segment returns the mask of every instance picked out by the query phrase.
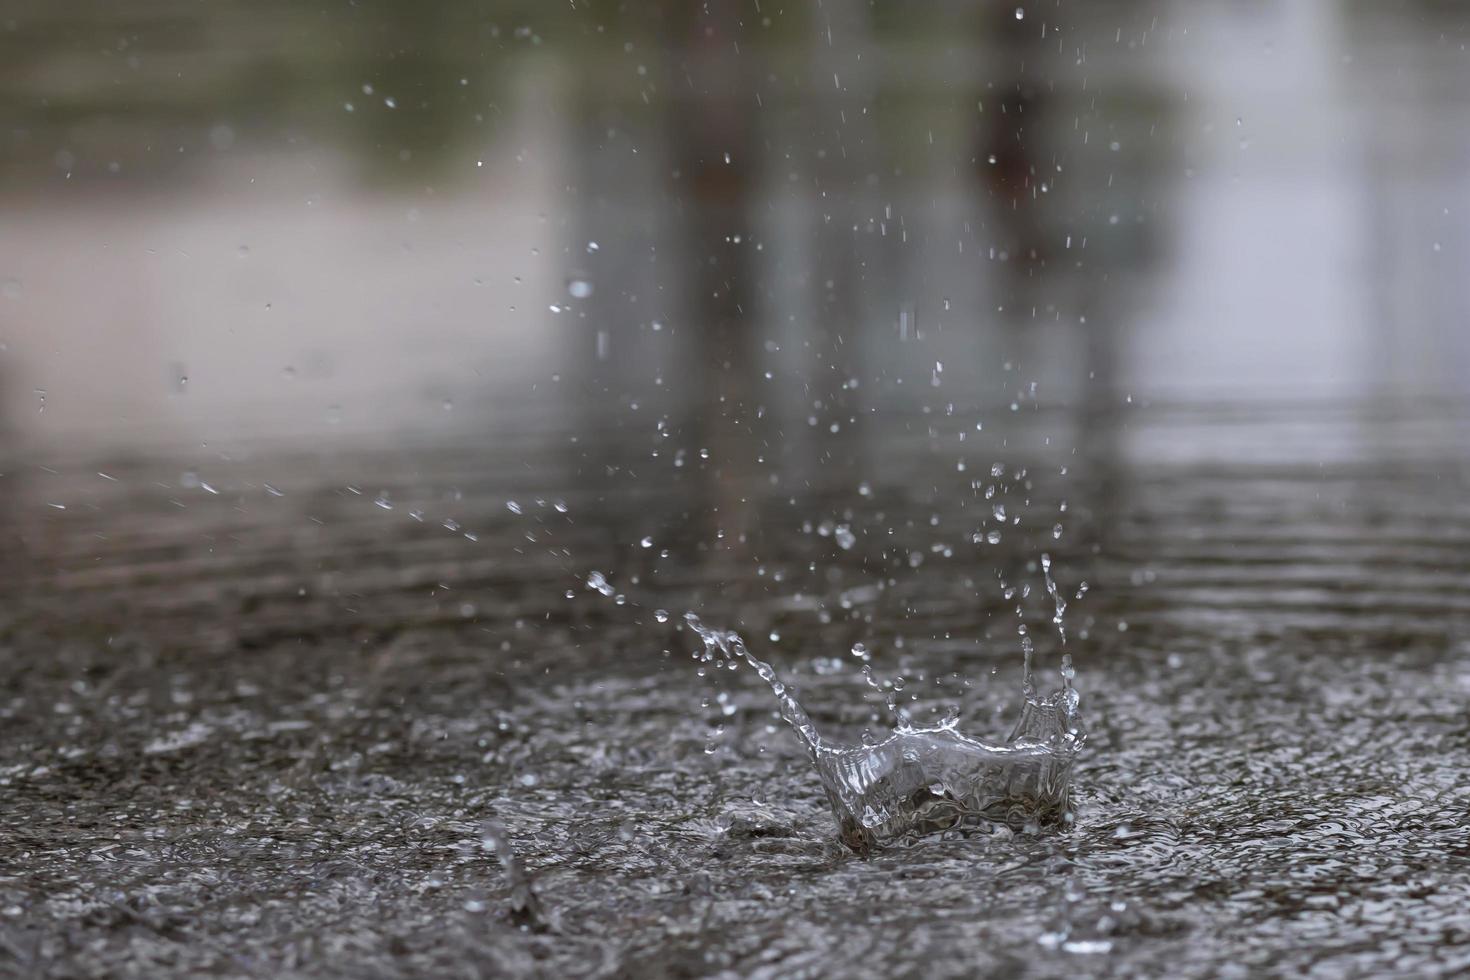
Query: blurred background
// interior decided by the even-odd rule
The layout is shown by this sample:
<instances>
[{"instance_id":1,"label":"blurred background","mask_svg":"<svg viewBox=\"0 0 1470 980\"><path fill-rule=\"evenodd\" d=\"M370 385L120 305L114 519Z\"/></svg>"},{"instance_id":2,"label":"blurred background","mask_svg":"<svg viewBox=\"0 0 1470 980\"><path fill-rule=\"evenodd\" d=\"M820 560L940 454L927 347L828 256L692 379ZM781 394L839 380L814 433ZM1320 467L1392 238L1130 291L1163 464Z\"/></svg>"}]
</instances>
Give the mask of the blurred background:
<instances>
[{"instance_id":1,"label":"blurred background","mask_svg":"<svg viewBox=\"0 0 1470 980\"><path fill-rule=\"evenodd\" d=\"M774 0L624 3L390 2L8 0L0 9L0 429L8 449L26 456L476 439L515 418L572 432L585 423L739 434L758 422L800 454L864 441L865 415L1046 406L1065 412L1056 439L1085 442L1089 422L1130 403L1159 413L1217 404L1375 405L1463 397L1470 370L1470 234L1470 12L1448 0L1251 2L779 3Z\"/></svg>"}]
</instances>

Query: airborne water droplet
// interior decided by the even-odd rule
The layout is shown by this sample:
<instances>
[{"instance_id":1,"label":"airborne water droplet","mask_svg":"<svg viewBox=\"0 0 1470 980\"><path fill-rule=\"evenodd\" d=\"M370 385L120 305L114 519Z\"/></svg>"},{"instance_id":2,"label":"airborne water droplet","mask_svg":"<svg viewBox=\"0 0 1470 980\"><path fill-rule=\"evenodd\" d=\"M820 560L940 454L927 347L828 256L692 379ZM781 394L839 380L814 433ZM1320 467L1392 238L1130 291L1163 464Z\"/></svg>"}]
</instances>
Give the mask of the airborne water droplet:
<instances>
[{"instance_id":1,"label":"airborne water droplet","mask_svg":"<svg viewBox=\"0 0 1470 980\"><path fill-rule=\"evenodd\" d=\"M614 589L607 580L604 574L599 571L594 571L589 574L587 581L587 587L598 592L604 596L611 597L616 593Z\"/></svg>"}]
</instances>

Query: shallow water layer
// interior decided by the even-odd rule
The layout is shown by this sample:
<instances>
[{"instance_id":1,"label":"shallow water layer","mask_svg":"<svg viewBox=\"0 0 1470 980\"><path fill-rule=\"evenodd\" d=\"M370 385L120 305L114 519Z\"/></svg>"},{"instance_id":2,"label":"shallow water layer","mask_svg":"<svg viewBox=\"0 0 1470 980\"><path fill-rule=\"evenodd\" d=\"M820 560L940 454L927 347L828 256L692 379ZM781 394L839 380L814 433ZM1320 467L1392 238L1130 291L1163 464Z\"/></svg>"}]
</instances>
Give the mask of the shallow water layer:
<instances>
[{"instance_id":1,"label":"shallow water layer","mask_svg":"<svg viewBox=\"0 0 1470 980\"><path fill-rule=\"evenodd\" d=\"M5 605L0 612L0 969L14 974L291 976L819 974L1232 975L1264 970L1450 975L1470 967L1470 659L1468 415L1445 407L1139 413L1127 421L1135 452L1088 460L1006 459L1033 474L1026 521L995 544L973 542L974 498L950 492L956 453L932 418L873 434L866 455L803 471L800 495L728 460L689 465L678 478L588 485L564 439L532 433L485 448L141 461L83 459L4 467ZM691 638L643 607L590 593L568 567L607 569L608 578L741 631L799 692L815 727L848 745L882 742L892 695L922 730L956 706L960 732L1007 732L1021 681L1014 607L1025 584L1040 677L1060 663L1038 544L1050 553L1087 709L1089 738L1075 765L1071 831L928 837L858 858L836 838L828 793L758 677L689 660ZM877 675L906 683L874 691L847 650L863 641ZM1275 460L1231 452L1233 445L1276 447Z\"/></svg>"}]
</instances>

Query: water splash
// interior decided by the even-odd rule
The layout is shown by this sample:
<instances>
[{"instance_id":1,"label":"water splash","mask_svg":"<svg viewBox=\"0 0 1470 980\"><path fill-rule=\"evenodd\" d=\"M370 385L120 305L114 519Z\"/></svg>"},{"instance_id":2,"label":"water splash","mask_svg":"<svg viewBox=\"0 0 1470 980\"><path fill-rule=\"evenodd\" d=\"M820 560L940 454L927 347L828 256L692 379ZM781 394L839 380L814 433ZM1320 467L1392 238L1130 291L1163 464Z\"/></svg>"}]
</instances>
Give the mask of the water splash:
<instances>
[{"instance_id":1,"label":"water splash","mask_svg":"<svg viewBox=\"0 0 1470 980\"><path fill-rule=\"evenodd\" d=\"M511 921L537 932L551 931L554 927L532 885L531 878L513 847L506 829L497 820L489 819L481 824L481 844L483 849L498 860L504 872L508 893L507 914Z\"/></svg>"},{"instance_id":2,"label":"water splash","mask_svg":"<svg viewBox=\"0 0 1470 980\"><path fill-rule=\"evenodd\" d=\"M1064 623L1064 614L1067 607L1067 603L1064 596L1059 590L1051 572L1052 561L1049 555L1044 553L1041 557L1041 563L1047 591L1053 600L1055 611L1052 621L1057 630L1061 643L1065 646L1066 638Z\"/></svg>"},{"instance_id":3,"label":"water splash","mask_svg":"<svg viewBox=\"0 0 1470 980\"><path fill-rule=\"evenodd\" d=\"M683 621L703 642L702 660L733 668L743 661L767 683L777 698L780 715L796 734L816 769L837 823L839 839L861 855L886 845L933 834L987 832L1002 828L1027 832L1072 824L1071 770L1086 735L1070 656L1063 656L1062 689L1044 697L1038 696L1032 671L1033 645L1024 622L1019 625L1025 664L1021 715L1009 736L999 743L967 736L957 730L958 712L952 709L935 727L915 728L896 704L897 678L887 700L897 726L888 736L851 747L825 740L802 705L771 665L753 655L739 633L707 626L691 611ZM584 586L623 605L627 599L596 569L586 575ZM534 895L517 885L528 882L523 875L511 874L516 903L530 921L535 921ZM1050 558L1042 556L1048 589L1057 603L1057 628L1065 606L1050 575ZM870 673L868 648L858 643L851 651L863 664L870 685L881 687ZM505 861L504 834L488 833L484 842ZM669 619L667 611L656 608L653 618L661 624ZM458 530L458 524L446 519L445 526ZM556 510L565 514L565 505L557 501ZM1007 600L1016 592L1006 588Z\"/></svg>"},{"instance_id":4,"label":"water splash","mask_svg":"<svg viewBox=\"0 0 1470 980\"><path fill-rule=\"evenodd\" d=\"M771 666L753 655L737 633L705 626L695 613L686 613L685 622L704 642L703 660L742 660L765 680L777 697L781 717L790 725L810 757L830 803L842 842L862 855L882 846L933 834L953 832L988 832L1003 826L1018 832L1071 824L1073 817L1070 795L1071 769L1085 736L1070 658L1064 658L1062 690L1043 698L1036 695L1028 672L1022 713L1010 736L998 744L960 734L953 713L935 728L912 728L902 724L884 739L855 747L825 741L796 697Z\"/></svg>"},{"instance_id":5,"label":"water splash","mask_svg":"<svg viewBox=\"0 0 1470 980\"><path fill-rule=\"evenodd\" d=\"M738 633L705 626L696 614L689 612L684 617L686 624L703 640L704 652L701 658L707 662L720 657L729 660L742 660L752 668L771 688L777 698L781 717L793 729L815 763L820 767L819 759L824 746L815 726L799 702L769 664L752 655Z\"/></svg>"}]
</instances>

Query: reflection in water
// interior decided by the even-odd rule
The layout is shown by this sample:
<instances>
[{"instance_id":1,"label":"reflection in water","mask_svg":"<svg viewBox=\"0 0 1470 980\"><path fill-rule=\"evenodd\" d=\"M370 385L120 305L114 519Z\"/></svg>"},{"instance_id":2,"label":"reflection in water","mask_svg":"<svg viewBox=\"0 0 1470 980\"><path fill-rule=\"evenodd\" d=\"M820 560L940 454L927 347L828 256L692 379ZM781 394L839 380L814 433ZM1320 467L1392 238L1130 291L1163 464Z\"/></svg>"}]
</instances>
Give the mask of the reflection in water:
<instances>
[{"instance_id":1,"label":"reflection in water","mask_svg":"<svg viewBox=\"0 0 1470 980\"><path fill-rule=\"evenodd\" d=\"M12 180L53 182L57 179L148 186L205 176L225 154L245 150L299 153L321 145L339 145L353 154L360 177L403 183L439 178L456 151L498 134L522 54L540 47L541 36L512 27L521 12L512 5L490 3L432 4L369 0L326 15L308 13L288 0L214 3L204 7L181 0L140 0L125 5L86 0L61 6L40 3L20 4L0 27L0 72L10 121L0 165Z\"/></svg>"},{"instance_id":2,"label":"reflection in water","mask_svg":"<svg viewBox=\"0 0 1470 980\"><path fill-rule=\"evenodd\" d=\"M1346 111L1368 132L1418 123L1392 106L1430 104L1461 70L1444 58L1417 59L1410 74L1374 53L1425 43L1454 26L1438 5L1391 24L1361 4L1315 4L1288 15L1184 12L1157 0L1031 9L1002 4L896 12L850 5L755 11L738 2L607 9L377 3L312 17L289 5L151 3L29 8L0 31L5 90L15 122L5 133L10 194L54 254L102 253L71 269L37 267L16 238L1 244L0 320L14 363L4 405L22 434L65 440L112 425L121 404L138 431L287 438L352 426L442 431L511 406L569 407L586 417L638 426L666 411L667 441L796 469L833 461L863 472L873 412L1072 405L1073 443L1101 459L1117 456L1094 423L1134 394L1189 399L1251 389L1346 394L1433 384L1454 393L1458 350L1451 270L1466 249L1449 182L1421 178L1423 162L1455 154L1451 125L1421 154L1384 155L1406 140L1371 140L1366 165L1311 147L1314 185L1283 201L1272 181L1303 161L1291 128ZM1366 275L1309 254L1280 274L1252 262L1251 249L1351 229L1322 208L1357 183L1370 213L1355 231ZM1315 80L1288 100L1259 101L1238 79L1260 50L1252 25L1269 34L1267 72L1299 66ZM137 360L111 376L78 373L80 335L99 314L78 298L90 293L106 311L110 364ZM358 383L318 397L275 382L310 360ZM1376 298L1365 314L1314 319L1317 298L1360 293L1360 280ZM228 339L255 335L258 350L286 330L296 351L244 365ZM161 391L159 366L176 360L192 373L189 397ZM26 408L27 391L57 391L56 411L43 428ZM349 277L383 291L358 309L338 282ZM211 283L200 302L173 301L193 282ZM1331 51L1328 28L1340 22L1351 50ZM245 225L268 207L273 237ZM1387 71L1414 87L1398 90L1373 83ZM111 280L84 283L94 266Z\"/></svg>"},{"instance_id":3,"label":"reflection in water","mask_svg":"<svg viewBox=\"0 0 1470 980\"><path fill-rule=\"evenodd\" d=\"M990 6L983 15L898 25L860 7L813 8L766 39L748 40L742 5L714 3L628 24L627 58L643 98L593 68L575 75L574 158L578 162L564 254L569 282L591 270L596 293L585 302L556 302L574 317L567 369L579 379L583 425L647 426L656 456L640 466L605 456L604 445L574 447L587 473L633 483L651 468L702 488L699 507L726 548L745 543L754 530L741 482L767 474L800 485L816 466L841 465L861 479L882 477L864 459L874 412L952 410L952 406L1036 404L1039 381L1048 401L1076 404L1074 441L1099 470L1111 462L1119 328L1156 251L1157 201L1138 186L1144 174L1166 169L1171 114L1165 96L1142 83L1112 96L1080 68L1063 38L1090 37L1116 18L1147 25L1152 5L1122 2L1073 22L1016 19L1013 7ZM902 53L915 35L924 43L943 43L948 57L917 78ZM975 86L972 101L933 98L961 83ZM714 459L679 474L666 464Z\"/></svg>"},{"instance_id":4,"label":"reflection in water","mask_svg":"<svg viewBox=\"0 0 1470 980\"><path fill-rule=\"evenodd\" d=\"M1470 69L1459 46L1438 45L1420 53L1420 71L1390 70L1402 64L1402 44L1383 45L1382 38L1395 36L1398 20L1378 4L1353 3L1346 27L1348 52L1338 73L1349 96L1362 105L1362 121L1352 136L1359 157L1360 187L1354 205L1361 209L1362 245L1350 261L1365 273L1355 293L1372 342L1367 349L1372 390L1387 397L1445 389L1456 395L1470 394L1470 332L1463 327L1470 310L1470 286L1454 270L1470 253L1470 237L1464 211L1470 186L1464 163L1470 152L1470 111L1462 97L1470 85ZM1463 28L1464 13L1453 4L1420 1L1406 5L1423 30L1446 37Z\"/></svg>"}]
</instances>

